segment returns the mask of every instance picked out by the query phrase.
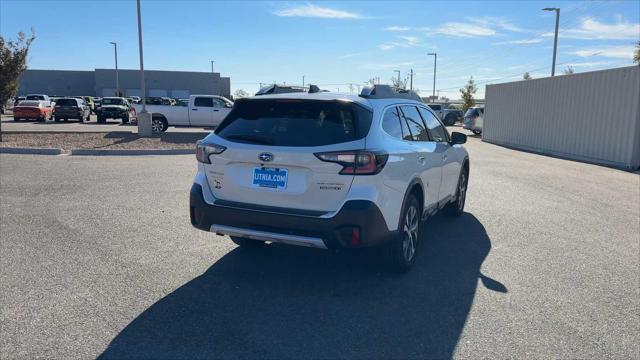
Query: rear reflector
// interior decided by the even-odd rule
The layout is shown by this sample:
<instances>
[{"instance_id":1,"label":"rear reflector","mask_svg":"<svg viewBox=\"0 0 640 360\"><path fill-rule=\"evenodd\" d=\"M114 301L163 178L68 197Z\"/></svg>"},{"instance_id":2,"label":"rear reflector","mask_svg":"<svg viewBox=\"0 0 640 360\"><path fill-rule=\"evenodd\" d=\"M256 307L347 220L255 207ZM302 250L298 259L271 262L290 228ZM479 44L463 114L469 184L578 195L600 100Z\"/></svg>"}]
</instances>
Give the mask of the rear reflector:
<instances>
[{"instance_id":1,"label":"rear reflector","mask_svg":"<svg viewBox=\"0 0 640 360\"><path fill-rule=\"evenodd\" d=\"M352 246L356 246L360 245L360 231L359 227L355 227L352 229L351 236L350 245Z\"/></svg>"}]
</instances>

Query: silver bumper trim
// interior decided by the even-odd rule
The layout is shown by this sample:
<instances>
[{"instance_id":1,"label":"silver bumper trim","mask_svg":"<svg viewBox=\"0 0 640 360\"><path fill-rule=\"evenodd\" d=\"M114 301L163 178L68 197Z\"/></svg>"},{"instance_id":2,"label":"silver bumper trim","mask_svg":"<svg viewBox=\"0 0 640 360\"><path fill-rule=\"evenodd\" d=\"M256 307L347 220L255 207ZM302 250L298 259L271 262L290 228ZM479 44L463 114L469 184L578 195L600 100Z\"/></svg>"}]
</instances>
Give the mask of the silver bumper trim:
<instances>
[{"instance_id":1,"label":"silver bumper trim","mask_svg":"<svg viewBox=\"0 0 640 360\"><path fill-rule=\"evenodd\" d=\"M311 237L277 233L255 230L233 227L215 224L210 227L210 231L219 234L243 237L256 240L267 241L299 246L303 246L324 249L328 249L324 243L320 238Z\"/></svg>"}]
</instances>

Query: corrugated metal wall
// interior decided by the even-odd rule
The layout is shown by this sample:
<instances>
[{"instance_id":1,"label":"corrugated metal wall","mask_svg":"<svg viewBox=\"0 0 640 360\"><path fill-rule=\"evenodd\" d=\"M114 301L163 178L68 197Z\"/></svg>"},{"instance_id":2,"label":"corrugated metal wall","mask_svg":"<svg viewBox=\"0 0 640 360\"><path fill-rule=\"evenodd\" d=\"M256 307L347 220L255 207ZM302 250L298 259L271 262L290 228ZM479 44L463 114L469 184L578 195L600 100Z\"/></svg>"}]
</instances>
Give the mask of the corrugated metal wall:
<instances>
[{"instance_id":1,"label":"corrugated metal wall","mask_svg":"<svg viewBox=\"0 0 640 360\"><path fill-rule=\"evenodd\" d=\"M640 66L620 68L486 86L486 98L483 141L538 152L546 153L584 161L635 169L640 167Z\"/></svg>"}]
</instances>

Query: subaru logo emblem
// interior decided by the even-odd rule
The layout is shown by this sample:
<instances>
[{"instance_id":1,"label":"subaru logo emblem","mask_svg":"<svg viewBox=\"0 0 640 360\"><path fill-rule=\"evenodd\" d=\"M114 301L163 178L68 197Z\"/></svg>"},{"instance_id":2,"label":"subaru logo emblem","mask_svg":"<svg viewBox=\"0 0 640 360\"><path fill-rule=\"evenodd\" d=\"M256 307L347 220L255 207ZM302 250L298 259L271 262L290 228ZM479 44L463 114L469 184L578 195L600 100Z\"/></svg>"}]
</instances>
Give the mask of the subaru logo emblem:
<instances>
[{"instance_id":1,"label":"subaru logo emblem","mask_svg":"<svg viewBox=\"0 0 640 360\"><path fill-rule=\"evenodd\" d=\"M261 161L268 162L272 161L274 157L273 154L264 152L265 153L260 153L258 157Z\"/></svg>"}]
</instances>

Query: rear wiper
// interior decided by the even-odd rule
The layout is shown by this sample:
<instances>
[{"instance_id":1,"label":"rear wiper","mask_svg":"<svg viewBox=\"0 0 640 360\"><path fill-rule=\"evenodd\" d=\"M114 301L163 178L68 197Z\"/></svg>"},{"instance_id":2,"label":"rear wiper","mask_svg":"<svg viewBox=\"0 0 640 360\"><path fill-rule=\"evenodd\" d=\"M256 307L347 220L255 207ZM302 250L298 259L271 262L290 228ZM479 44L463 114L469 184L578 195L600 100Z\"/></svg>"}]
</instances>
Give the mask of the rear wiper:
<instances>
[{"instance_id":1,"label":"rear wiper","mask_svg":"<svg viewBox=\"0 0 640 360\"><path fill-rule=\"evenodd\" d=\"M269 145L273 145L273 140L268 138L263 137L254 135L250 135L244 134L246 135L238 134L233 134L231 135L225 136L224 138L232 140L238 140L247 142L252 143Z\"/></svg>"}]
</instances>

